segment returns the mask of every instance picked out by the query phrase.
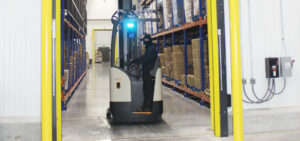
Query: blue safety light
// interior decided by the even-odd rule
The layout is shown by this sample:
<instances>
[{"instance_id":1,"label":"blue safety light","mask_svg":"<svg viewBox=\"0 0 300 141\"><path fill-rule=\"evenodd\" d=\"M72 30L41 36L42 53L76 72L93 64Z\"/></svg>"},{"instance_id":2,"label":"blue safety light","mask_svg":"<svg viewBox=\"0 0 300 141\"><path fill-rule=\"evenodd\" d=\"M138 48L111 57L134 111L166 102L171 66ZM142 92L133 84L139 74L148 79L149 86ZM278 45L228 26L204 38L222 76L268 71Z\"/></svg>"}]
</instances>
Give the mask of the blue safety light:
<instances>
[{"instance_id":1,"label":"blue safety light","mask_svg":"<svg viewBox=\"0 0 300 141\"><path fill-rule=\"evenodd\" d=\"M134 23L127 23L127 27L130 28L134 28Z\"/></svg>"}]
</instances>

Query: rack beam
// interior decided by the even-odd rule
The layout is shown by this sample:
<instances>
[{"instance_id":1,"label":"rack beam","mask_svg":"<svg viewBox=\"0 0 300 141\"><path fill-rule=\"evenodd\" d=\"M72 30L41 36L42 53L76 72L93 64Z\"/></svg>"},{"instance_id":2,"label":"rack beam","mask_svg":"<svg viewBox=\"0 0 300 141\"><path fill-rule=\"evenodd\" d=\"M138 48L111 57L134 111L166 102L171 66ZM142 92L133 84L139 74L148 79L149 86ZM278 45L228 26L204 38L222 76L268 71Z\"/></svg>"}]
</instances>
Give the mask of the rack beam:
<instances>
[{"instance_id":1,"label":"rack beam","mask_svg":"<svg viewBox=\"0 0 300 141\"><path fill-rule=\"evenodd\" d=\"M185 85L184 87L182 86L177 85L174 81L169 81L165 79L162 79L162 82L171 86L185 92L190 94L199 98L203 101L208 102L206 103L210 103L210 96L203 91L199 92L197 92L188 88Z\"/></svg>"},{"instance_id":2,"label":"rack beam","mask_svg":"<svg viewBox=\"0 0 300 141\"><path fill-rule=\"evenodd\" d=\"M66 105L72 94L73 94L77 87L80 83L81 81L84 77L86 73L86 70L79 78L72 87L72 89L71 87L67 93L66 92L65 99L63 100L65 104Z\"/></svg>"},{"instance_id":3,"label":"rack beam","mask_svg":"<svg viewBox=\"0 0 300 141\"><path fill-rule=\"evenodd\" d=\"M151 37L153 38L157 38L161 36L173 33L184 30L192 28L197 26L201 26L207 23L207 20L203 20L201 17L200 20L190 23L187 23L179 27L176 27L166 31L159 33L156 34Z\"/></svg>"},{"instance_id":4,"label":"rack beam","mask_svg":"<svg viewBox=\"0 0 300 141\"><path fill-rule=\"evenodd\" d=\"M80 31L79 31L66 19L64 19L64 22L70 27L83 38L86 36L82 34L81 35Z\"/></svg>"}]
</instances>

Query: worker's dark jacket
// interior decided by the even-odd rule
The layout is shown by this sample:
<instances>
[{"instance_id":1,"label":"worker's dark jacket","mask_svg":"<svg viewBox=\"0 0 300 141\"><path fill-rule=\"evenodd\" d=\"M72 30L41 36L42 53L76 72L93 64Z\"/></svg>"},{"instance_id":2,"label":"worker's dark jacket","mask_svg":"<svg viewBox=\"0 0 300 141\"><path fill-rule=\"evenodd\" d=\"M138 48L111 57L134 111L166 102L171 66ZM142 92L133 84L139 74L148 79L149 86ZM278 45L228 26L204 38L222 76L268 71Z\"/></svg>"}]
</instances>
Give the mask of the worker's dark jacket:
<instances>
[{"instance_id":1,"label":"worker's dark jacket","mask_svg":"<svg viewBox=\"0 0 300 141\"><path fill-rule=\"evenodd\" d=\"M142 64L143 79L149 79L149 78L151 79L150 71L154 68L157 58L158 57L157 54L156 50L154 46L148 46L150 47L146 47L146 51L145 51L144 55L137 59L136 63L141 64Z\"/></svg>"}]
</instances>

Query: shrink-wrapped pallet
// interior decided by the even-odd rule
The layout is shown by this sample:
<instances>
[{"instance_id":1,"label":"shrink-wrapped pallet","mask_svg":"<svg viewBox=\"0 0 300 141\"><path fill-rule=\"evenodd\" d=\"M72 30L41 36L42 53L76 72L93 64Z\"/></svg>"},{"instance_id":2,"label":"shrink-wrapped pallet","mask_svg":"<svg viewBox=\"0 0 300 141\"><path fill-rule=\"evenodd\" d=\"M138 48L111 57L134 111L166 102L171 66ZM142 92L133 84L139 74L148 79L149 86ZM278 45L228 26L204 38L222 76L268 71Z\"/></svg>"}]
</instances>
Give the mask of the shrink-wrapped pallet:
<instances>
[{"instance_id":1,"label":"shrink-wrapped pallet","mask_svg":"<svg viewBox=\"0 0 300 141\"><path fill-rule=\"evenodd\" d=\"M164 23L163 8L163 2L162 1L158 1L157 4L158 18L159 19L158 24L158 32L162 32L164 27Z\"/></svg>"},{"instance_id":2,"label":"shrink-wrapped pallet","mask_svg":"<svg viewBox=\"0 0 300 141\"><path fill-rule=\"evenodd\" d=\"M200 0L193 0L193 9L194 13L193 11L194 16L199 16L200 14ZM207 10L206 5L206 0L201 0L202 4L202 9L201 7L202 11L201 9L202 12L202 15L206 15L206 8Z\"/></svg>"},{"instance_id":3,"label":"shrink-wrapped pallet","mask_svg":"<svg viewBox=\"0 0 300 141\"><path fill-rule=\"evenodd\" d=\"M165 29L168 29L172 28L173 24L172 26L172 0L163 0L163 9L164 21L164 25Z\"/></svg>"},{"instance_id":4,"label":"shrink-wrapped pallet","mask_svg":"<svg viewBox=\"0 0 300 141\"><path fill-rule=\"evenodd\" d=\"M152 34L156 34L158 31L158 22L152 22ZM156 1L153 1L150 7L152 7L150 8L154 11L158 10L156 8ZM153 11L151 17L152 15L152 19L157 19L158 18L156 13L154 12Z\"/></svg>"},{"instance_id":5,"label":"shrink-wrapped pallet","mask_svg":"<svg viewBox=\"0 0 300 141\"><path fill-rule=\"evenodd\" d=\"M173 14L174 26L179 26L184 24L184 9L183 0L172 0Z\"/></svg>"},{"instance_id":6,"label":"shrink-wrapped pallet","mask_svg":"<svg viewBox=\"0 0 300 141\"><path fill-rule=\"evenodd\" d=\"M184 0L184 4L185 16L186 23L192 22L193 20L194 11L193 10L193 0Z\"/></svg>"}]
</instances>

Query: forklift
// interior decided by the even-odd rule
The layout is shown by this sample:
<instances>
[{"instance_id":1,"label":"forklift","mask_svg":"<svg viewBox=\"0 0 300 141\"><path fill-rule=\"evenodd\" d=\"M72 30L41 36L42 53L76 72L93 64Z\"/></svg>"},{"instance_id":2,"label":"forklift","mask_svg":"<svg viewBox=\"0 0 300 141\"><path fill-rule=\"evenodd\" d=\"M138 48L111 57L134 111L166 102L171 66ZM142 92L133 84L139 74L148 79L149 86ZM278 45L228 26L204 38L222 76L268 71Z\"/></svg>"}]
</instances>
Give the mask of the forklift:
<instances>
[{"instance_id":1,"label":"forklift","mask_svg":"<svg viewBox=\"0 0 300 141\"><path fill-rule=\"evenodd\" d=\"M138 44L139 40L138 35L138 23L148 21L144 19L139 19L135 11L131 10L126 10L118 9L113 15L111 19L113 26L111 46L111 54L110 79L110 106L107 111L107 118L110 123L129 123L152 122L156 122L161 121L162 117L163 110L162 87L162 77L159 58L156 62L155 68L150 72L155 79L153 102L152 111L146 112L137 112L136 110L142 105L143 101L143 84L141 68L131 61L138 58L141 56L141 48ZM118 46L116 46L116 42L118 42ZM118 38L119 36L119 40L115 40Z\"/></svg>"}]
</instances>

